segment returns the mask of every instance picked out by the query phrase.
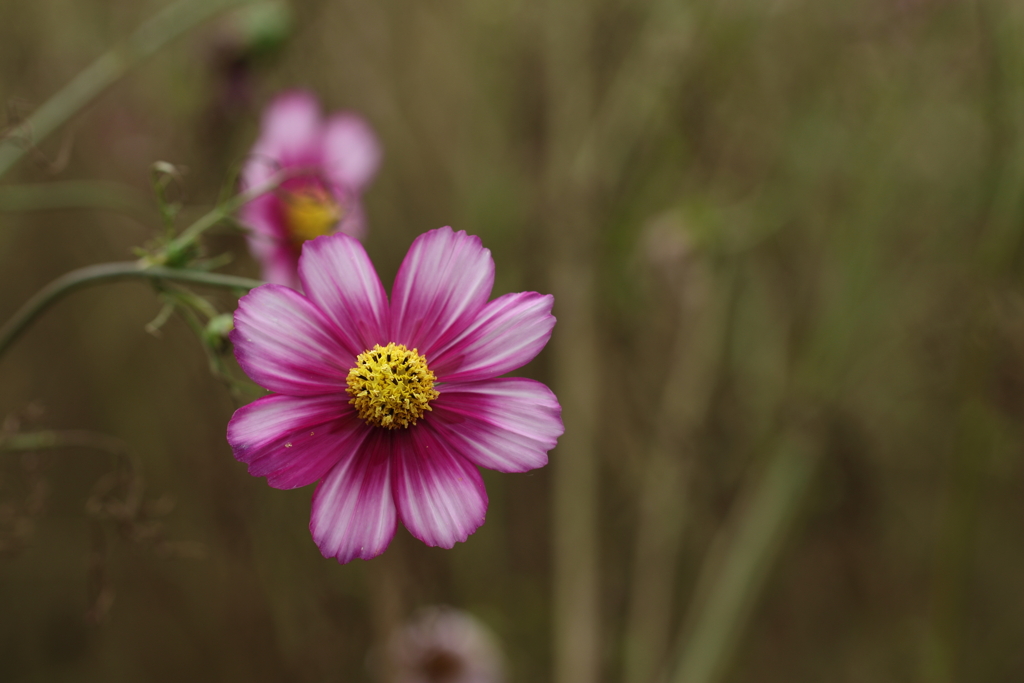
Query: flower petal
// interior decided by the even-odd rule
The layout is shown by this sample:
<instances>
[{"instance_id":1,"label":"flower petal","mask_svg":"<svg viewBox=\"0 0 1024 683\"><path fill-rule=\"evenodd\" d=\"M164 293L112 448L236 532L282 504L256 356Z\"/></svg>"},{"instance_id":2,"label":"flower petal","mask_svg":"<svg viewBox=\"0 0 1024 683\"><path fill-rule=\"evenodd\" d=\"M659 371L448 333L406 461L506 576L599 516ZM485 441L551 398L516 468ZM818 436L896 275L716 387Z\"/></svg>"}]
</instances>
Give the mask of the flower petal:
<instances>
[{"instance_id":1,"label":"flower petal","mask_svg":"<svg viewBox=\"0 0 1024 683\"><path fill-rule=\"evenodd\" d=\"M261 195L243 206L239 211L239 216L242 222L251 230L250 237L254 235L260 237L272 237L274 244L282 242L286 239L287 231L283 224L279 198L272 193ZM264 243L270 243L270 240L263 240Z\"/></svg>"},{"instance_id":2,"label":"flower petal","mask_svg":"<svg viewBox=\"0 0 1024 683\"><path fill-rule=\"evenodd\" d=\"M240 299L234 318L235 324L231 337L239 364L248 376L259 385L275 392L296 396L304 396L337 392L345 388L348 371L354 364L355 359L335 334L333 325L311 301L293 290L279 285L267 284L256 288Z\"/></svg>"},{"instance_id":3,"label":"flower petal","mask_svg":"<svg viewBox=\"0 0 1024 683\"><path fill-rule=\"evenodd\" d=\"M367 222L366 215L361 203L357 198L349 198L345 203L344 216L336 230L361 241L366 234Z\"/></svg>"},{"instance_id":4,"label":"flower petal","mask_svg":"<svg viewBox=\"0 0 1024 683\"><path fill-rule=\"evenodd\" d=\"M441 394L434 401L426 420L442 439L467 460L479 466L503 472L523 472L548 464L547 452L553 448L564 431L559 403L549 388L540 382L523 378L505 378L486 381L437 386Z\"/></svg>"},{"instance_id":5,"label":"flower petal","mask_svg":"<svg viewBox=\"0 0 1024 683\"><path fill-rule=\"evenodd\" d=\"M332 394L312 397L298 397L275 395L264 397L237 410L228 424L227 437L236 459L249 465L248 472L254 476L266 476L271 487L288 489L309 485L322 478L339 461L357 452L370 431L348 403L348 394Z\"/></svg>"},{"instance_id":6,"label":"flower petal","mask_svg":"<svg viewBox=\"0 0 1024 683\"><path fill-rule=\"evenodd\" d=\"M319 161L318 143L322 133L322 124L319 105L314 95L304 91L291 91L278 96L265 108L261 123L261 134L253 149L250 161L259 173L273 172L284 166L297 165Z\"/></svg>"},{"instance_id":7,"label":"flower petal","mask_svg":"<svg viewBox=\"0 0 1024 683\"><path fill-rule=\"evenodd\" d=\"M300 286L297 269L297 259L293 251L286 245L277 244L274 248L266 250L262 257L254 251L254 255L262 262L261 277L266 283L282 285L295 290L299 290Z\"/></svg>"},{"instance_id":8,"label":"flower petal","mask_svg":"<svg viewBox=\"0 0 1024 683\"><path fill-rule=\"evenodd\" d=\"M382 155L379 143L370 125L360 116L350 113L343 113L332 116L326 123L323 135L323 163L327 176L334 182L360 193L368 184L378 169Z\"/></svg>"},{"instance_id":9,"label":"flower petal","mask_svg":"<svg viewBox=\"0 0 1024 683\"><path fill-rule=\"evenodd\" d=\"M246 236L250 251L261 267L261 276L264 281L274 284L279 284L295 289L299 288L297 269L297 254L287 237L287 230L283 223L282 211L279 198L272 194L265 194L243 206L239 213L240 220L249 230Z\"/></svg>"},{"instance_id":10,"label":"flower petal","mask_svg":"<svg viewBox=\"0 0 1024 683\"><path fill-rule=\"evenodd\" d=\"M392 294L392 341L417 349L430 361L434 352L444 348L460 335L485 304L493 286L494 264L489 250L483 247L479 238L444 227L420 235L413 243L398 272Z\"/></svg>"},{"instance_id":11,"label":"flower petal","mask_svg":"<svg viewBox=\"0 0 1024 683\"><path fill-rule=\"evenodd\" d=\"M347 235L337 233L319 237L304 244L299 263L299 274L305 293L336 326L336 334L353 357L379 343L388 343L388 304L385 291L365 250L358 241Z\"/></svg>"},{"instance_id":12,"label":"flower petal","mask_svg":"<svg viewBox=\"0 0 1024 683\"><path fill-rule=\"evenodd\" d=\"M415 426L394 434L393 479L392 486L399 517L413 535L428 545L450 548L457 542L463 541L483 523L488 503L487 496L479 470L460 456L424 421Z\"/></svg>"},{"instance_id":13,"label":"flower petal","mask_svg":"<svg viewBox=\"0 0 1024 683\"><path fill-rule=\"evenodd\" d=\"M533 292L506 294L488 303L466 331L445 349L437 351L430 360L430 367L441 382L471 381L492 378L521 367L535 357L549 341L556 319L550 314L554 297Z\"/></svg>"},{"instance_id":14,"label":"flower petal","mask_svg":"<svg viewBox=\"0 0 1024 683\"><path fill-rule=\"evenodd\" d=\"M391 475L391 461L392 439L381 430L370 430L369 437L358 452L338 463L318 486L313 496L310 529L314 540L325 557L333 557L343 564L356 558L369 559L382 553L391 541L396 527L396 511L392 496Z\"/></svg>"}]
</instances>

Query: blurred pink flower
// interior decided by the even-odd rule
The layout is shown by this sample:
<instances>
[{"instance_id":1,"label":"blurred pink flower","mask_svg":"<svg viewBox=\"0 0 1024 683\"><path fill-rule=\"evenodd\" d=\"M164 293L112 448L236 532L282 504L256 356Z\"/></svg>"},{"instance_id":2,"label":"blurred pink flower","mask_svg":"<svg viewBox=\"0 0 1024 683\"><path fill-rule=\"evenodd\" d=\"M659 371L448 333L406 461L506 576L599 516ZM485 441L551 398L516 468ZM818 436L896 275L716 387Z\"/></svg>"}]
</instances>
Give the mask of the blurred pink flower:
<instances>
[{"instance_id":1,"label":"blurred pink flower","mask_svg":"<svg viewBox=\"0 0 1024 683\"><path fill-rule=\"evenodd\" d=\"M449 607L435 607L424 610L391 637L388 643L388 654L393 666L395 683L501 683L504 679L502 654L492 633L485 625L468 613Z\"/></svg>"},{"instance_id":2,"label":"blurred pink flower","mask_svg":"<svg viewBox=\"0 0 1024 683\"><path fill-rule=\"evenodd\" d=\"M338 113L323 121L316 97L304 91L292 91L278 96L264 111L260 134L241 173L242 190L249 190L267 183L277 171L294 169L297 176L287 180L277 189L246 204L240 212L240 219L250 230L248 238L250 249L262 266L263 280L298 288L297 264L302 245L307 240L336 231L361 239L365 232L365 220L360 197L376 172L382 154L377 139L368 123L356 114Z\"/></svg>"},{"instance_id":3,"label":"blurred pink flower","mask_svg":"<svg viewBox=\"0 0 1024 683\"><path fill-rule=\"evenodd\" d=\"M563 429L557 399L544 384L525 378L498 378L530 361L547 343L554 325L551 296L530 292L508 294L488 302L494 279L494 262L478 238L446 227L423 234L414 241L397 274L390 301L361 243L341 233L306 242L297 270L304 293L273 284L258 287L240 300L231 337L240 366L257 383L275 393L236 410L226 433L237 459L248 464L250 474L267 477L269 485L286 490L320 481L313 495L310 530L323 555L343 562L375 557L387 548L400 518L412 534L429 545L449 548L466 538L483 523L488 500L478 466L505 472L522 472L543 466Z\"/></svg>"}]
</instances>

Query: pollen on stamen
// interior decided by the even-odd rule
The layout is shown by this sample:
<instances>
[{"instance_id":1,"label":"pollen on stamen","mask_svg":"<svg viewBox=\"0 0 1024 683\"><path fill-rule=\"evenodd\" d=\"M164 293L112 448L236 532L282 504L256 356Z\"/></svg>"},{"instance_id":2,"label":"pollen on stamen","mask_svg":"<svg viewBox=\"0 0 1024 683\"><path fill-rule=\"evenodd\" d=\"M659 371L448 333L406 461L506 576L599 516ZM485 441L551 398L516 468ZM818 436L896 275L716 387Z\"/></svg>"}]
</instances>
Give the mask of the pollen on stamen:
<instances>
[{"instance_id":1,"label":"pollen on stamen","mask_svg":"<svg viewBox=\"0 0 1024 683\"><path fill-rule=\"evenodd\" d=\"M318 186L311 186L297 191L287 192L283 194L283 206L285 221L292 242L297 246L306 241L331 232L341 220L344 213L341 206L327 190Z\"/></svg>"},{"instance_id":2,"label":"pollen on stamen","mask_svg":"<svg viewBox=\"0 0 1024 683\"><path fill-rule=\"evenodd\" d=\"M417 349L408 350L404 345L390 343L384 347L377 345L359 355L347 378L348 392L352 397L349 402L355 407L360 417L370 425L393 429L406 428L416 423L426 411L431 410L430 404L439 394L434 388L436 377L427 365L426 358L419 354Z\"/></svg>"}]
</instances>

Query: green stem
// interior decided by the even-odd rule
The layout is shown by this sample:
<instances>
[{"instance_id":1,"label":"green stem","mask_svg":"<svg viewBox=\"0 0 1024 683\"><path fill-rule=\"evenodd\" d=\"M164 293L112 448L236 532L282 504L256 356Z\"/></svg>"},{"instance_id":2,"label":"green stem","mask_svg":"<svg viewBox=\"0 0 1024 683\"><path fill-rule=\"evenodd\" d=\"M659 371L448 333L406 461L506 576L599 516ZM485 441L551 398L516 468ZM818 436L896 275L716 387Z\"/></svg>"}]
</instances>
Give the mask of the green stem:
<instances>
[{"instance_id":1,"label":"green stem","mask_svg":"<svg viewBox=\"0 0 1024 683\"><path fill-rule=\"evenodd\" d=\"M268 181L264 184L242 192L219 204L190 225L168 244L164 251L169 254L180 253L189 247L198 237L221 221L237 212L241 207L262 195L275 189L288 179L311 173L310 169L303 167L286 169L278 172Z\"/></svg>"},{"instance_id":2,"label":"green stem","mask_svg":"<svg viewBox=\"0 0 1024 683\"><path fill-rule=\"evenodd\" d=\"M669 681L673 683L714 683L722 678L746 623L783 543L786 539L811 481L815 467L816 447L811 439L805 435L792 434L782 439L762 476L748 484L732 521L718 538L704 562L697 588L695 602L680 641L679 656Z\"/></svg>"},{"instance_id":3,"label":"green stem","mask_svg":"<svg viewBox=\"0 0 1024 683\"><path fill-rule=\"evenodd\" d=\"M676 589L677 563L689 514L689 487L698 447L694 437L708 414L727 347L735 287L732 268L715 275L710 272L710 265L695 258L687 262L682 291L709 291L707 298L681 297L675 339L670 354L642 481L634 542L633 565L626 620L623 683L649 683L665 660L671 643L672 599Z\"/></svg>"},{"instance_id":4,"label":"green stem","mask_svg":"<svg viewBox=\"0 0 1024 683\"><path fill-rule=\"evenodd\" d=\"M602 363L598 314L598 220L592 178L573 174L572 160L582 144L584 128L593 116L596 82L592 67L593 5L586 0L546 0L539 9L543 20L540 40L544 62L546 103L545 124L551 132L544 159L542 196L548 223L558 229L549 230L548 247L545 251L550 288L555 297L560 332L552 338L553 385L557 387L566 429L553 456L552 495L553 575L552 629L554 656L554 683L598 683L603 663L599 536L600 425L602 385L592 370Z\"/></svg>"},{"instance_id":5,"label":"green stem","mask_svg":"<svg viewBox=\"0 0 1024 683\"><path fill-rule=\"evenodd\" d=\"M23 123L16 127L5 144L0 144L0 176L4 175L27 151L44 139L113 83L125 75L130 68L194 26L222 11L252 0L179 0L165 8L143 24L124 42L106 52L42 105Z\"/></svg>"},{"instance_id":6,"label":"green stem","mask_svg":"<svg viewBox=\"0 0 1024 683\"><path fill-rule=\"evenodd\" d=\"M69 448L87 448L102 451L119 456L126 456L130 453L126 445L118 439L101 434L82 430L45 430L36 432L16 433L8 435L0 435L0 452L30 452L42 450Z\"/></svg>"},{"instance_id":7,"label":"green stem","mask_svg":"<svg viewBox=\"0 0 1024 683\"><path fill-rule=\"evenodd\" d=\"M153 210L140 193L128 186L107 181L70 180L49 182L0 186L0 212L40 211L85 208L121 211L140 216L152 214Z\"/></svg>"},{"instance_id":8,"label":"green stem","mask_svg":"<svg viewBox=\"0 0 1024 683\"><path fill-rule=\"evenodd\" d=\"M230 289L250 290L264 283L252 279L215 273L150 266L136 262L116 262L85 267L68 273L55 280L38 292L16 312L0 330L0 357L14 340L49 306L69 293L87 286L126 279L140 279L177 281Z\"/></svg>"}]
</instances>

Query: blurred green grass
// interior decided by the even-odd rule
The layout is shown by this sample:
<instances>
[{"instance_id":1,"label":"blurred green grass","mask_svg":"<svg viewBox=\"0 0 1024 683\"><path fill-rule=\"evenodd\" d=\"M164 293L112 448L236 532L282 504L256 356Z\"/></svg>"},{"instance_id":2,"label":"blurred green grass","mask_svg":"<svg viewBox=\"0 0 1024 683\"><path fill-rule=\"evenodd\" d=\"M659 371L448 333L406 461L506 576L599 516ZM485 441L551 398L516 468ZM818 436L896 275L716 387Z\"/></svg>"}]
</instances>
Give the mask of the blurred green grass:
<instances>
[{"instance_id":1,"label":"blurred green grass","mask_svg":"<svg viewBox=\"0 0 1024 683\"><path fill-rule=\"evenodd\" d=\"M1024 403L1024 299L1021 288L1024 169L1024 14L1015 2L922 0L838 2L578 2L431 2L294 2L294 32L279 54L252 64L250 100L225 100L225 76L215 56L224 24L198 28L131 72L3 179L5 184L99 180L148 192L149 164L160 159L186 167L181 198L194 208L213 203L256 135L259 107L283 87L311 87L329 110L351 107L373 122L385 146L385 164L365 199L371 227L366 246L387 283L415 234L446 224L480 235L498 263L496 293L525 289L561 292L560 273L584 272L583 311L555 308L563 329L591 329L584 337L557 341L522 373L549 382L563 398L574 393L556 348L589 348L596 413L586 455L595 472L600 679L642 683L674 664L699 613L716 559L780 441L795 433L813 445L815 472L765 571L764 586L738 620L721 681L1019 681L1024 675L1019 637L1024 628L1024 474L1020 425ZM93 527L83 507L110 459L78 450L38 455L49 492L25 549L0 561L0 672L2 680L370 680L366 653L418 605L444 602L472 610L500 634L514 681L552 681L558 628L552 498L560 485L553 467L526 475L485 476L491 501L487 524L451 552L426 548L402 531L384 557L341 567L322 559L307 534L309 490L274 492L233 460L222 433L234 406L185 325L174 320L159 340L142 332L160 306L143 284L121 284L79 294L51 309L0 362L0 414L18 414L33 400L46 408L25 427L89 429L119 437L140 454L148 495L174 497L175 509L161 518L169 538L202 543L202 558L176 558ZM0 3L0 99L14 125L161 4L74 0ZM0 319L47 282L75 266L123 259L160 229L154 220L109 209L0 212ZM25 501L37 466L5 453L0 464L0 525ZM99 537L114 603L100 624L89 623ZM231 272L256 275L239 237L223 233L209 247L239 253ZM660 492L651 488L652 472L677 477Z\"/></svg>"}]
</instances>

